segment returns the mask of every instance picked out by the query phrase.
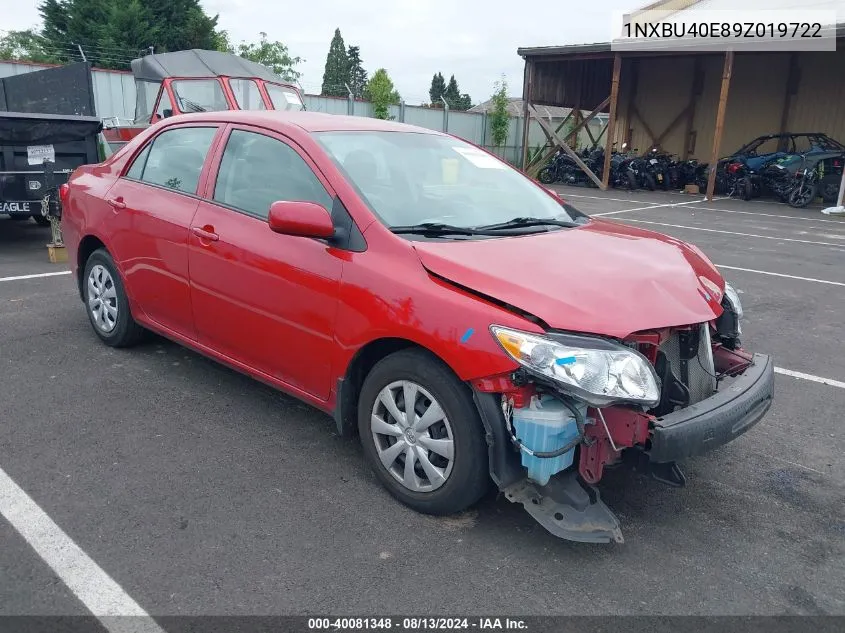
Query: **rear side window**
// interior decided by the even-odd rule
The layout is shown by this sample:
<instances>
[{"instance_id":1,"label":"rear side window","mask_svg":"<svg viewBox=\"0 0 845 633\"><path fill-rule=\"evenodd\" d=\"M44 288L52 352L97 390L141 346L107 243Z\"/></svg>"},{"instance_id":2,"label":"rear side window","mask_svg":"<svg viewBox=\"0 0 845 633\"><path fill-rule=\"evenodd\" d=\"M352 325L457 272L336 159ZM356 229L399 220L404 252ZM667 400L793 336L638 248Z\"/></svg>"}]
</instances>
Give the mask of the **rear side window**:
<instances>
[{"instance_id":1,"label":"rear side window","mask_svg":"<svg viewBox=\"0 0 845 633\"><path fill-rule=\"evenodd\" d=\"M277 201L307 201L319 204L328 210L332 204L332 198L309 166L295 150L279 140L261 134L234 129L230 136L223 154L214 192L215 201L262 218L268 218L270 204Z\"/></svg>"},{"instance_id":2,"label":"rear side window","mask_svg":"<svg viewBox=\"0 0 845 633\"><path fill-rule=\"evenodd\" d=\"M127 177L195 195L204 162L217 128L213 127L185 127L166 131L157 136L135 160L126 174Z\"/></svg>"}]
</instances>

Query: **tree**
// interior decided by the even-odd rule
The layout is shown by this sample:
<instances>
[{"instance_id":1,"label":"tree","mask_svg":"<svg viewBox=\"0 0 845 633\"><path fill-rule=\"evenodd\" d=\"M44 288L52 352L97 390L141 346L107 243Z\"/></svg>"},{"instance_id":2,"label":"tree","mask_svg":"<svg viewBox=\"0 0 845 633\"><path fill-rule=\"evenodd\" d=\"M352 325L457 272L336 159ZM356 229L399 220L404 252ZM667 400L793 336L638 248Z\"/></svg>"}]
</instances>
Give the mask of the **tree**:
<instances>
[{"instance_id":1,"label":"tree","mask_svg":"<svg viewBox=\"0 0 845 633\"><path fill-rule=\"evenodd\" d=\"M345 85L349 81L348 70L348 63L346 49L339 28L336 28L334 35L331 41L324 72L321 94L328 96L347 96L348 94Z\"/></svg>"},{"instance_id":2,"label":"tree","mask_svg":"<svg viewBox=\"0 0 845 633\"><path fill-rule=\"evenodd\" d=\"M347 51L347 74L348 84L355 98L362 98L366 86L368 81L367 73L362 64L359 47L350 45Z\"/></svg>"},{"instance_id":3,"label":"tree","mask_svg":"<svg viewBox=\"0 0 845 633\"><path fill-rule=\"evenodd\" d=\"M297 81L301 75L294 67L304 60L299 57L291 57L287 47L281 41L269 42L265 32L260 32L261 40L257 43L247 44L243 42L238 46L237 54L242 57L266 66L286 81Z\"/></svg>"},{"instance_id":4,"label":"tree","mask_svg":"<svg viewBox=\"0 0 845 633\"><path fill-rule=\"evenodd\" d=\"M220 36L216 29L218 18L206 15L198 0L42 0L38 6L43 23L40 35L48 49L56 52L56 61L63 62L79 59L78 47L82 48L88 60L98 66L110 68L127 68L130 60L151 46L158 52L181 50L193 48L217 49L221 47Z\"/></svg>"},{"instance_id":5,"label":"tree","mask_svg":"<svg viewBox=\"0 0 845 633\"><path fill-rule=\"evenodd\" d=\"M366 89L366 94L368 98L373 104L375 117L381 119L389 119L389 105L399 103L401 98L387 72L385 68L380 68L373 74L368 83Z\"/></svg>"},{"instance_id":6,"label":"tree","mask_svg":"<svg viewBox=\"0 0 845 633\"><path fill-rule=\"evenodd\" d=\"M454 75L452 75L444 91L443 95L450 108L456 110L468 110L472 105L471 97L465 93L461 93L457 82Z\"/></svg>"},{"instance_id":7,"label":"tree","mask_svg":"<svg viewBox=\"0 0 845 633\"><path fill-rule=\"evenodd\" d=\"M0 37L0 59L26 61L37 63L57 63L58 59L51 49L45 47L45 40L33 30L29 29L21 31L10 31L4 36Z\"/></svg>"},{"instance_id":8,"label":"tree","mask_svg":"<svg viewBox=\"0 0 845 633\"><path fill-rule=\"evenodd\" d=\"M429 93L432 106L437 106L441 105L441 97L444 97L446 89L446 84L443 75L439 72L433 76Z\"/></svg>"},{"instance_id":9,"label":"tree","mask_svg":"<svg viewBox=\"0 0 845 633\"><path fill-rule=\"evenodd\" d=\"M133 51L138 54L158 39L160 32L157 25L152 24L142 0L124 0L124 2L112 4L107 22L103 26L99 35L98 48L90 50L87 55L99 56L98 65L107 61L115 65L120 65L122 59L128 59Z\"/></svg>"},{"instance_id":10,"label":"tree","mask_svg":"<svg viewBox=\"0 0 845 633\"><path fill-rule=\"evenodd\" d=\"M493 104L488 116L490 122L491 134L494 146L501 147L506 143L508 135L510 122L510 117L508 111L507 82L503 74L502 79L494 84L494 91L491 100Z\"/></svg>"}]
</instances>

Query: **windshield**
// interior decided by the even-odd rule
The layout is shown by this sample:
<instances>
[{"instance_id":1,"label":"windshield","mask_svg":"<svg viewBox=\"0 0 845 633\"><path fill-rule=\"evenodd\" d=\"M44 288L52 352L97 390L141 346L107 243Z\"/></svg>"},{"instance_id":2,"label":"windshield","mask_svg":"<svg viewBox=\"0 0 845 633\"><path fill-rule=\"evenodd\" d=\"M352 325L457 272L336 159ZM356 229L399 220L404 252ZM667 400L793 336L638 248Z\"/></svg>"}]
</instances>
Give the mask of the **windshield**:
<instances>
[{"instance_id":1,"label":"windshield","mask_svg":"<svg viewBox=\"0 0 845 633\"><path fill-rule=\"evenodd\" d=\"M179 80L173 82L172 87L177 100L177 106L183 112L223 111L230 109L219 81L215 79L203 79L201 80Z\"/></svg>"},{"instance_id":2,"label":"windshield","mask_svg":"<svg viewBox=\"0 0 845 633\"><path fill-rule=\"evenodd\" d=\"M496 158L469 144L451 137L411 132L347 131L314 133L316 138L332 157L374 212L386 226L403 226L427 223L443 223L458 227L475 227L507 222L516 218L530 217L571 222L587 217L575 209L550 196L532 181Z\"/></svg>"},{"instance_id":3,"label":"windshield","mask_svg":"<svg viewBox=\"0 0 845 633\"><path fill-rule=\"evenodd\" d=\"M243 110L265 110L266 108L262 98L257 84L254 80L248 79L230 79L229 84L238 107Z\"/></svg>"},{"instance_id":4,"label":"windshield","mask_svg":"<svg viewBox=\"0 0 845 633\"><path fill-rule=\"evenodd\" d=\"M266 90L275 110L292 110L297 111L304 110L304 106L298 94L292 88L269 83L265 83Z\"/></svg>"}]
</instances>

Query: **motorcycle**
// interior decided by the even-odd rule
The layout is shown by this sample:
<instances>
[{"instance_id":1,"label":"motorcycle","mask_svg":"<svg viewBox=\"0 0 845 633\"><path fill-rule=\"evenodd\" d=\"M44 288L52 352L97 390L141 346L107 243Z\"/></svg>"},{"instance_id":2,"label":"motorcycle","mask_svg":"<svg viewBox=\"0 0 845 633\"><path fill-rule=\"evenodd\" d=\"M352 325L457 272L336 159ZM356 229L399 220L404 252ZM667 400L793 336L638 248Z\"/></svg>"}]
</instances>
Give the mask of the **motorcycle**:
<instances>
[{"instance_id":1,"label":"motorcycle","mask_svg":"<svg viewBox=\"0 0 845 633\"><path fill-rule=\"evenodd\" d=\"M816 197L818 193L819 180L819 174L817 169L804 167L796 176L797 182L789 193L787 201L789 205L795 208L804 208L810 204Z\"/></svg>"}]
</instances>

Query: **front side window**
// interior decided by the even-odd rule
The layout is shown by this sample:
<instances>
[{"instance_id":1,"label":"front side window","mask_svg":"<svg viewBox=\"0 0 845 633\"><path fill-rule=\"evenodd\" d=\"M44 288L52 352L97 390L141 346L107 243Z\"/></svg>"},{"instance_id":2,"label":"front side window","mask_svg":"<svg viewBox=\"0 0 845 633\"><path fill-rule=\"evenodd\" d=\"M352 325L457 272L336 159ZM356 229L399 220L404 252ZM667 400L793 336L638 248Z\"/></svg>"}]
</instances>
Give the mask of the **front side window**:
<instances>
[{"instance_id":1,"label":"front side window","mask_svg":"<svg viewBox=\"0 0 845 633\"><path fill-rule=\"evenodd\" d=\"M277 201L305 201L314 202L329 210L332 204L332 198L309 166L296 151L286 144L266 135L235 129L230 136L223 154L215 187L214 200L262 218L268 217L270 204Z\"/></svg>"},{"instance_id":2,"label":"front side window","mask_svg":"<svg viewBox=\"0 0 845 633\"><path fill-rule=\"evenodd\" d=\"M269 97L275 110L292 110L297 111L304 110L304 105L298 94L291 88L275 84L266 83L265 86Z\"/></svg>"},{"instance_id":3,"label":"front side window","mask_svg":"<svg viewBox=\"0 0 845 633\"><path fill-rule=\"evenodd\" d=\"M149 122L161 87L161 82L141 81L136 81L136 98L135 123L145 123Z\"/></svg>"},{"instance_id":4,"label":"front side window","mask_svg":"<svg viewBox=\"0 0 845 633\"><path fill-rule=\"evenodd\" d=\"M186 127L168 130L158 135L146 149L140 153L128 170L127 177L186 193L195 194L204 162L217 128L213 127Z\"/></svg>"},{"instance_id":5,"label":"front side window","mask_svg":"<svg viewBox=\"0 0 845 633\"><path fill-rule=\"evenodd\" d=\"M467 228L506 222L526 216L572 222L585 216L576 209L553 198L520 172L487 153L459 139L439 135L409 132L359 131L332 131L313 134L375 213L386 226L416 225L422 223L440 223Z\"/></svg>"},{"instance_id":6,"label":"front side window","mask_svg":"<svg viewBox=\"0 0 845 633\"><path fill-rule=\"evenodd\" d=\"M212 111L223 111L229 109L222 86L217 79L201 79L199 80L177 80L171 84L178 107L183 113Z\"/></svg>"},{"instance_id":7,"label":"front side window","mask_svg":"<svg viewBox=\"0 0 845 633\"><path fill-rule=\"evenodd\" d=\"M254 80L248 79L230 79L229 84L239 108L243 110L265 110L266 108L262 98L257 84Z\"/></svg>"}]
</instances>

